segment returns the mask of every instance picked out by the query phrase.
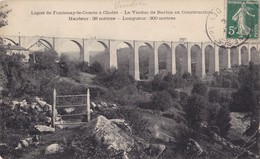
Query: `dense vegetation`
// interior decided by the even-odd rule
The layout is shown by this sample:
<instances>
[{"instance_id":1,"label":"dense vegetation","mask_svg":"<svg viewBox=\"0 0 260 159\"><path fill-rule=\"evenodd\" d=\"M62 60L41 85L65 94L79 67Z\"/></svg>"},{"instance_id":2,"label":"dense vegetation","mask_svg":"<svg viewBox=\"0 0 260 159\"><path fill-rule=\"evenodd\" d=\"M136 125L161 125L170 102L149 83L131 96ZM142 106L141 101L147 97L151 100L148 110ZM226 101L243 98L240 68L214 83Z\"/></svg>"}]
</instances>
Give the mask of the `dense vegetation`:
<instances>
[{"instance_id":1,"label":"dense vegetation","mask_svg":"<svg viewBox=\"0 0 260 159\"><path fill-rule=\"evenodd\" d=\"M86 93L86 89L90 87L93 100L100 100L117 103L123 106L131 107L150 111L159 114L164 117L170 118L183 125L180 129L184 133L193 138L200 138L202 129L206 127L208 131L212 131L221 136L226 137L230 128L230 111L251 112L256 108L258 104L259 94L256 90L260 89L260 79L259 73L260 67L251 62L249 66L241 66L233 69L233 71L228 70L224 70L219 73L215 73L211 81L202 81L188 73L181 74L161 73L157 74L152 81L135 81L134 78L127 73L116 69L105 70L99 62L94 62L89 66L86 62L74 61L63 55L59 57L54 50L45 50L32 53L28 63L23 63L21 59L24 57L18 54L12 55L8 55L4 53L0 53L0 85L3 98L16 99L26 99L29 103L36 96L43 97L47 102L52 103L52 92L55 87L59 94L77 94ZM19 118L6 118L10 128L20 126L10 124L15 120L24 121L30 128L30 120L22 115L19 115L19 111L13 111ZM93 82L91 85L82 82L82 72L94 75ZM192 88L188 91L183 91L187 88ZM145 120L140 125L146 125ZM116 114L124 114L122 111ZM132 123L138 122L133 119ZM3 113L5 110L1 113L7 115L9 113ZM128 116L128 113L123 116Z\"/></svg>"}]
</instances>

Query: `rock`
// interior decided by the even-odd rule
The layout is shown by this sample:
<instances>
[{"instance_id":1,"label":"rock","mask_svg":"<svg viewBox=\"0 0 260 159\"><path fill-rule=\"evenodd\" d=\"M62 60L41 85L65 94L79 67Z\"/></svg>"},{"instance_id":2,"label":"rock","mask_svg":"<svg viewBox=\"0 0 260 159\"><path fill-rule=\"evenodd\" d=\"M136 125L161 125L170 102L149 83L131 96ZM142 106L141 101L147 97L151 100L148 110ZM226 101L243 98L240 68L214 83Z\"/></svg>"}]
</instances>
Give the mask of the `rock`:
<instances>
[{"instance_id":1,"label":"rock","mask_svg":"<svg viewBox=\"0 0 260 159\"><path fill-rule=\"evenodd\" d=\"M12 105L15 106L20 103L17 101L12 101Z\"/></svg>"},{"instance_id":2,"label":"rock","mask_svg":"<svg viewBox=\"0 0 260 159\"><path fill-rule=\"evenodd\" d=\"M153 137L157 140L159 140L165 142L171 142L176 143L176 141L175 137L171 136L171 134L170 134L166 131L162 129L161 128L159 125L155 124L154 127L148 127L148 129Z\"/></svg>"},{"instance_id":3,"label":"rock","mask_svg":"<svg viewBox=\"0 0 260 159\"><path fill-rule=\"evenodd\" d=\"M162 154L166 147L165 145L159 144L151 144L149 147L144 150L144 152L148 155L153 158L157 158Z\"/></svg>"},{"instance_id":4,"label":"rock","mask_svg":"<svg viewBox=\"0 0 260 159\"><path fill-rule=\"evenodd\" d=\"M36 102L42 107L44 107L47 103L44 101L37 97L36 98Z\"/></svg>"},{"instance_id":5,"label":"rock","mask_svg":"<svg viewBox=\"0 0 260 159\"><path fill-rule=\"evenodd\" d=\"M15 150L19 150L23 148L22 147L21 143L18 143L17 148L16 146Z\"/></svg>"},{"instance_id":6,"label":"rock","mask_svg":"<svg viewBox=\"0 0 260 159\"><path fill-rule=\"evenodd\" d=\"M27 141L30 146L34 141L33 142L33 137L29 137L31 138L26 138L25 141Z\"/></svg>"},{"instance_id":7,"label":"rock","mask_svg":"<svg viewBox=\"0 0 260 159\"><path fill-rule=\"evenodd\" d=\"M98 106L93 102L91 102L91 106L92 108L96 108Z\"/></svg>"},{"instance_id":8,"label":"rock","mask_svg":"<svg viewBox=\"0 0 260 159\"><path fill-rule=\"evenodd\" d=\"M26 100L24 100L20 102L20 106L23 107L27 107L27 105L28 105Z\"/></svg>"},{"instance_id":9,"label":"rock","mask_svg":"<svg viewBox=\"0 0 260 159\"><path fill-rule=\"evenodd\" d=\"M64 108L64 112L67 114L70 114L76 109L72 108L66 108L65 110Z\"/></svg>"},{"instance_id":10,"label":"rock","mask_svg":"<svg viewBox=\"0 0 260 159\"><path fill-rule=\"evenodd\" d=\"M21 140L20 142L23 148L28 148L29 147L29 143L25 140Z\"/></svg>"},{"instance_id":11,"label":"rock","mask_svg":"<svg viewBox=\"0 0 260 159\"><path fill-rule=\"evenodd\" d=\"M39 135L34 135L32 139L34 143L35 142L38 142L39 140Z\"/></svg>"},{"instance_id":12,"label":"rock","mask_svg":"<svg viewBox=\"0 0 260 159\"><path fill-rule=\"evenodd\" d=\"M55 130L56 129L48 126L42 125L35 125L35 127L34 125L35 129L42 133L43 132L47 132L45 133L50 132L54 132Z\"/></svg>"},{"instance_id":13,"label":"rock","mask_svg":"<svg viewBox=\"0 0 260 159\"><path fill-rule=\"evenodd\" d=\"M38 105L36 105L35 108L38 112L43 112L43 108L42 108Z\"/></svg>"},{"instance_id":14,"label":"rock","mask_svg":"<svg viewBox=\"0 0 260 159\"><path fill-rule=\"evenodd\" d=\"M31 108L35 109L37 105L38 104L34 102L34 103L31 104Z\"/></svg>"},{"instance_id":15,"label":"rock","mask_svg":"<svg viewBox=\"0 0 260 159\"><path fill-rule=\"evenodd\" d=\"M110 119L110 121L114 123L119 127L124 130L131 133L132 135L132 130L130 126L126 123L124 119Z\"/></svg>"},{"instance_id":16,"label":"rock","mask_svg":"<svg viewBox=\"0 0 260 159\"><path fill-rule=\"evenodd\" d=\"M102 109L102 105L101 104L97 104L97 107L100 111Z\"/></svg>"},{"instance_id":17,"label":"rock","mask_svg":"<svg viewBox=\"0 0 260 159\"><path fill-rule=\"evenodd\" d=\"M51 124L52 120L52 118L50 117L45 117L45 119L46 123Z\"/></svg>"},{"instance_id":18,"label":"rock","mask_svg":"<svg viewBox=\"0 0 260 159\"><path fill-rule=\"evenodd\" d=\"M188 153L191 153L193 155L198 156L202 154L203 152L203 150L199 144L193 139L189 139L189 141L187 149L187 150L191 151Z\"/></svg>"},{"instance_id":19,"label":"rock","mask_svg":"<svg viewBox=\"0 0 260 159\"><path fill-rule=\"evenodd\" d=\"M62 148L59 144L55 143L56 144L52 144L45 148L45 155L55 154L60 153L64 151L63 146Z\"/></svg>"},{"instance_id":20,"label":"rock","mask_svg":"<svg viewBox=\"0 0 260 159\"><path fill-rule=\"evenodd\" d=\"M126 152L124 150L123 155L121 159L129 159Z\"/></svg>"},{"instance_id":21,"label":"rock","mask_svg":"<svg viewBox=\"0 0 260 159\"><path fill-rule=\"evenodd\" d=\"M221 142L221 140L222 142L221 137L219 137L215 132L213 135L213 140L216 142Z\"/></svg>"},{"instance_id":22,"label":"rock","mask_svg":"<svg viewBox=\"0 0 260 159\"><path fill-rule=\"evenodd\" d=\"M112 107L117 108L117 105L116 104L112 104Z\"/></svg>"},{"instance_id":23,"label":"rock","mask_svg":"<svg viewBox=\"0 0 260 159\"><path fill-rule=\"evenodd\" d=\"M47 111L52 112L52 105L48 104L45 104L43 109L45 112L49 112Z\"/></svg>"},{"instance_id":24,"label":"rock","mask_svg":"<svg viewBox=\"0 0 260 159\"><path fill-rule=\"evenodd\" d=\"M93 140L94 146L91 141L91 143L90 143L92 147L103 147L105 151L112 152L109 150L113 150L116 152L120 152L122 153L123 151L127 152L131 151L132 147L134 143L134 139L125 132L114 123L103 116L102 117L101 115L96 118L92 120L81 128L80 134L78 134L76 138L75 137L73 143L77 143L73 145L83 145L86 147L88 146L85 144L90 142L90 139ZM79 148L81 147L75 147L77 148L75 149Z\"/></svg>"},{"instance_id":25,"label":"rock","mask_svg":"<svg viewBox=\"0 0 260 159\"><path fill-rule=\"evenodd\" d=\"M62 121L62 119L60 115L59 115L55 117L55 121L58 122L58 121Z\"/></svg>"},{"instance_id":26,"label":"rock","mask_svg":"<svg viewBox=\"0 0 260 159\"><path fill-rule=\"evenodd\" d=\"M108 107L108 104L105 102L101 102L101 105L105 107Z\"/></svg>"},{"instance_id":27,"label":"rock","mask_svg":"<svg viewBox=\"0 0 260 159\"><path fill-rule=\"evenodd\" d=\"M62 130L64 127L61 125L57 125L55 126L57 130Z\"/></svg>"}]
</instances>

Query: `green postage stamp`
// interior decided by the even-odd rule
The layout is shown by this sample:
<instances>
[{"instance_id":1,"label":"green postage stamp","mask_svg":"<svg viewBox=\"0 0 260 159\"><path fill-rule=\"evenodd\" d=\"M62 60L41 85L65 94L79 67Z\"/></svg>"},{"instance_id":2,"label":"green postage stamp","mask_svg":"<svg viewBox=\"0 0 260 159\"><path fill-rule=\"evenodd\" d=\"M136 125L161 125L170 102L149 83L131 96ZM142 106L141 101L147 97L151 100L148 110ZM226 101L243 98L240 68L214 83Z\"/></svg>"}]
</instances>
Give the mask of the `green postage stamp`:
<instances>
[{"instance_id":1,"label":"green postage stamp","mask_svg":"<svg viewBox=\"0 0 260 159\"><path fill-rule=\"evenodd\" d=\"M246 38L251 39L256 39L258 38L259 18L258 10L259 6L259 1L257 0L227 0L227 26L226 30L227 30L226 34L226 38L235 39L242 39Z\"/></svg>"}]
</instances>

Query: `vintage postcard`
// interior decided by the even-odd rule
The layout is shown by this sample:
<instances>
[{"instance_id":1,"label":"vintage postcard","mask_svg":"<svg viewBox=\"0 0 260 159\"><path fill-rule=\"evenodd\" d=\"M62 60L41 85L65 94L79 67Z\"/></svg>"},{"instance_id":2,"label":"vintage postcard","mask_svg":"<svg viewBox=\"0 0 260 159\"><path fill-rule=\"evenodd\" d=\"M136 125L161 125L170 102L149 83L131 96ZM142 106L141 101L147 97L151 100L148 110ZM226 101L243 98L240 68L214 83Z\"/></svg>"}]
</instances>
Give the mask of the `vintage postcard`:
<instances>
[{"instance_id":1,"label":"vintage postcard","mask_svg":"<svg viewBox=\"0 0 260 159\"><path fill-rule=\"evenodd\" d=\"M0 149L0 159L8 159L19 158L23 159L44 158L83 159L87 158L100 159L106 158L131 159L171 159L206 158L216 159L229 158L259 158L259 137L260 69L259 0L102 0L0 0Z\"/></svg>"}]
</instances>

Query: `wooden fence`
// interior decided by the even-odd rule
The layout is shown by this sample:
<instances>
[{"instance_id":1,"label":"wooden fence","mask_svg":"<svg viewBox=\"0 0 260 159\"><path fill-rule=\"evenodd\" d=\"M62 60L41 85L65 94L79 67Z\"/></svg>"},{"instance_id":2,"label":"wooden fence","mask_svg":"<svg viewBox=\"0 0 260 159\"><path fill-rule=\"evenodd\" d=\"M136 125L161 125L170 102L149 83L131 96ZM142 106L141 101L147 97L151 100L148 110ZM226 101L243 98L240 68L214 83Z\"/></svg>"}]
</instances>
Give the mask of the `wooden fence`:
<instances>
[{"instance_id":1,"label":"wooden fence","mask_svg":"<svg viewBox=\"0 0 260 159\"><path fill-rule=\"evenodd\" d=\"M72 125L85 124L85 123L90 121L90 93L88 88L87 93L88 94L70 95L57 95L56 89L54 89L53 94L53 99L52 116L52 126L55 127L55 125ZM77 108L79 107L85 107L84 112L82 113L73 114L69 114L59 115L62 117L60 118L65 117L82 116L86 116L86 122L80 121L82 122L77 122L59 123L55 123L57 122L56 119L58 113L58 109L61 108ZM57 104L57 99L62 98L76 98L79 97L86 98L86 103L78 104L60 104L62 105Z\"/></svg>"}]
</instances>

